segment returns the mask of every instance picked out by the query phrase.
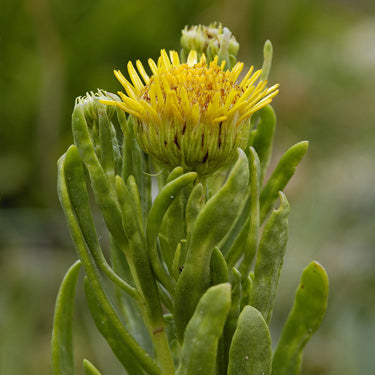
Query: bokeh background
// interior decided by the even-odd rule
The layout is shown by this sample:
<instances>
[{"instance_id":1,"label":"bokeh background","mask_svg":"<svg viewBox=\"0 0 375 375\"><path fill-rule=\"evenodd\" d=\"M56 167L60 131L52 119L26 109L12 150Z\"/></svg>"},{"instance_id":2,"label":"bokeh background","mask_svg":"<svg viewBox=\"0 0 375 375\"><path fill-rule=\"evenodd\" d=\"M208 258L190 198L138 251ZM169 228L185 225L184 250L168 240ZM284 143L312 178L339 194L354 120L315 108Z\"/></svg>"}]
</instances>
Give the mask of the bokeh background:
<instances>
[{"instance_id":1,"label":"bokeh background","mask_svg":"<svg viewBox=\"0 0 375 375\"><path fill-rule=\"evenodd\" d=\"M331 282L328 312L320 330L308 345L305 354L302 375L375 374L375 357L373 351L375 340L375 193L375 2L371 0L190 0L0 0L0 87L1 91L0 170L0 375L42 375L50 373L49 345L55 296L64 271L76 258L56 196L56 161L72 141L70 119L75 97L99 88L115 92L120 88L112 73L113 68L124 69L128 60L156 58L161 48L178 49L181 29L186 25L219 21L230 28L240 43L239 59L249 65L262 66L262 44L269 38L274 44L274 58L270 81L280 83L281 91L273 103L278 119L273 162L290 146L300 140L310 140L310 148L287 191L292 208L290 219L290 238L272 325L274 342L290 307L302 268L315 258L326 267ZM83 356L93 360L107 374L120 373L117 362L94 329L79 288L75 326L77 367L80 374Z\"/></svg>"}]
</instances>

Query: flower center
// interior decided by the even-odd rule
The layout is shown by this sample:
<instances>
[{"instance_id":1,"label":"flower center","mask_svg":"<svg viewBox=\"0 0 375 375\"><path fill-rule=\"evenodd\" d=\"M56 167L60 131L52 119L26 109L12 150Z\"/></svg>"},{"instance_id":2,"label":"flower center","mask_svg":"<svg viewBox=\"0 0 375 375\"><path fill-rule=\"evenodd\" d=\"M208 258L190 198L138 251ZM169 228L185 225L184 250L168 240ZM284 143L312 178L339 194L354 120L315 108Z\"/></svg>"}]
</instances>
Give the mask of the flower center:
<instances>
[{"instance_id":1,"label":"flower center","mask_svg":"<svg viewBox=\"0 0 375 375\"><path fill-rule=\"evenodd\" d=\"M206 62L200 62L191 67L187 64L183 64L161 72L156 76L152 76L149 83L145 86L141 93L141 98L150 104L154 92L159 91L159 100L156 94L154 104L164 106L167 96L171 91L175 92L178 104L181 105L185 96L187 96L188 102L192 105L198 104L201 115L206 112L210 103L214 102L214 97L219 106L224 106L230 93L232 99L227 109L231 108L243 94L244 90L240 85L235 82L232 71L224 71L215 63L211 63L208 68Z\"/></svg>"},{"instance_id":2,"label":"flower center","mask_svg":"<svg viewBox=\"0 0 375 375\"><path fill-rule=\"evenodd\" d=\"M209 106L213 104L215 108L210 109L218 116L221 108L226 105L226 111L230 110L242 95L244 91L243 87L236 83L236 75L230 71L223 71L222 67L213 62L209 66L203 61L190 66L189 64L182 64L176 67L170 66L169 69L163 69L151 77L147 85L141 90L139 99L149 103L158 112L164 112L165 106L168 96L173 98L177 108L182 109L186 105L198 107L201 117L206 117ZM230 95L230 101L227 100Z\"/></svg>"}]
</instances>

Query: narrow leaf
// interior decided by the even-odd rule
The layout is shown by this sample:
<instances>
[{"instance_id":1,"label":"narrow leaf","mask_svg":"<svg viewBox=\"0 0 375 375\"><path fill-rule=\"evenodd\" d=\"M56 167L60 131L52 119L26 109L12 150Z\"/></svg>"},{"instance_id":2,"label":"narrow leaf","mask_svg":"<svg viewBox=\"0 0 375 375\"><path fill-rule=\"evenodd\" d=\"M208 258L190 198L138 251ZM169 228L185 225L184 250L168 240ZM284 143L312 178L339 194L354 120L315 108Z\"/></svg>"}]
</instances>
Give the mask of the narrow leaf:
<instances>
[{"instance_id":1,"label":"narrow leaf","mask_svg":"<svg viewBox=\"0 0 375 375\"><path fill-rule=\"evenodd\" d=\"M257 112L259 117L259 121L256 130L251 134L252 140L250 141L251 145L255 150L259 157L261 169L260 176L260 181L263 182L270 161L272 150L272 145L273 139L276 123L276 117L274 111L271 106L268 105Z\"/></svg>"},{"instance_id":2,"label":"narrow leaf","mask_svg":"<svg viewBox=\"0 0 375 375\"><path fill-rule=\"evenodd\" d=\"M227 282L229 281L228 268L224 257L219 248L215 246L215 247L212 253L210 264L211 285L215 285Z\"/></svg>"},{"instance_id":3,"label":"narrow leaf","mask_svg":"<svg viewBox=\"0 0 375 375\"><path fill-rule=\"evenodd\" d=\"M86 359L84 359L83 362L83 367L86 375L102 375L99 371L91 362Z\"/></svg>"},{"instance_id":4,"label":"narrow leaf","mask_svg":"<svg viewBox=\"0 0 375 375\"><path fill-rule=\"evenodd\" d=\"M142 375L143 373L142 369L134 357L129 350L123 343L122 339L118 332L116 327L103 310L97 297L93 291L91 286L86 276L85 281L85 292L89 308L96 326L110 346L115 355L129 374L130 375Z\"/></svg>"},{"instance_id":5,"label":"narrow leaf","mask_svg":"<svg viewBox=\"0 0 375 375\"><path fill-rule=\"evenodd\" d=\"M64 171L67 187L69 191L69 198L75 214L89 251L95 261L97 266L119 287L133 297L137 297L138 293L135 289L119 277L108 264L104 256L101 248L91 212L82 161L76 147L71 145L64 156Z\"/></svg>"},{"instance_id":6,"label":"narrow leaf","mask_svg":"<svg viewBox=\"0 0 375 375\"><path fill-rule=\"evenodd\" d=\"M262 191L260 197L260 226L263 222L271 210L274 203L278 197L278 192L283 190L293 175L298 165L307 151L308 145L308 141L302 141L291 147L281 158Z\"/></svg>"},{"instance_id":7,"label":"narrow leaf","mask_svg":"<svg viewBox=\"0 0 375 375\"><path fill-rule=\"evenodd\" d=\"M244 256L239 269L243 279L247 279L251 265L258 249L259 229L259 201L260 179L260 164L258 156L255 150L251 146L249 151L250 177L250 197L251 201L250 218L249 228L246 241L245 242Z\"/></svg>"},{"instance_id":8,"label":"narrow leaf","mask_svg":"<svg viewBox=\"0 0 375 375\"><path fill-rule=\"evenodd\" d=\"M254 282L251 293L250 304L259 310L268 324L270 321L281 269L283 262L288 236L288 224L289 204L284 194L280 192L280 206L278 210L274 210L264 229L262 237L259 244L259 248L254 273Z\"/></svg>"},{"instance_id":9,"label":"narrow leaf","mask_svg":"<svg viewBox=\"0 0 375 375\"><path fill-rule=\"evenodd\" d=\"M178 177L165 185L164 187L157 196L150 210L147 224L146 233L147 244L150 254L151 263L155 273L159 280L170 293L174 295L174 284L170 276L167 272L157 252L157 240L164 215L178 193L182 188L192 183L196 179L197 175L195 172L189 172Z\"/></svg>"},{"instance_id":10,"label":"narrow leaf","mask_svg":"<svg viewBox=\"0 0 375 375\"><path fill-rule=\"evenodd\" d=\"M295 375L299 374L302 359L303 349L313 334L319 327L326 310L328 297L328 277L323 267L318 262L313 261L304 269L299 286L296 292L294 304L284 327L278 344L273 357L272 370L272 375Z\"/></svg>"},{"instance_id":11,"label":"narrow leaf","mask_svg":"<svg viewBox=\"0 0 375 375\"><path fill-rule=\"evenodd\" d=\"M232 283L231 300L231 305L224 328L223 335L223 345L224 351L223 360L226 368L227 368L229 359L229 350L234 333L235 332L240 312L240 304L242 291L241 288L241 274L236 268L232 268L232 278L231 285Z\"/></svg>"},{"instance_id":12,"label":"narrow leaf","mask_svg":"<svg viewBox=\"0 0 375 375\"><path fill-rule=\"evenodd\" d=\"M81 265L80 261L76 261L68 270L63 280L59 290L56 302L53 326L52 338L51 345L53 373L55 375L74 375L73 342L73 315L75 290L79 272Z\"/></svg>"},{"instance_id":13,"label":"narrow leaf","mask_svg":"<svg viewBox=\"0 0 375 375\"><path fill-rule=\"evenodd\" d=\"M77 252L84 267L87 275L98 299L105 313L115 326L119 334L124 345L126 345L142 367L151 374L156 375L160 375L161 371L153 360L133 338L125 327L120 315L112 303L108 294L103 286L103 282L99 271L90 254L87 249L87 245L76 217L74 211L70 197L65 174L65 169L70 167L65 154L59 159L58 166L58 190L59 198L65 214L71 235L75 245Z\"/></svg>"},{"instance_id":14,"label":"narrow leaf","mask_svg":"<svg viewBox=\"0 0 375 375\"><path fill-rule=\"evenodd\" d=\"M103 215L106 224L111 233L122 247L125 242L127 241L121 225L121 214L114 193L112 184L108 180L104 171L94 150L94 146L90 137L87 123L81 106L76 106L72 115L72 129L75 144L82 160L86 167L89 174L91 184L95 197L95 199Z\"/></svg>"}]
</instances>

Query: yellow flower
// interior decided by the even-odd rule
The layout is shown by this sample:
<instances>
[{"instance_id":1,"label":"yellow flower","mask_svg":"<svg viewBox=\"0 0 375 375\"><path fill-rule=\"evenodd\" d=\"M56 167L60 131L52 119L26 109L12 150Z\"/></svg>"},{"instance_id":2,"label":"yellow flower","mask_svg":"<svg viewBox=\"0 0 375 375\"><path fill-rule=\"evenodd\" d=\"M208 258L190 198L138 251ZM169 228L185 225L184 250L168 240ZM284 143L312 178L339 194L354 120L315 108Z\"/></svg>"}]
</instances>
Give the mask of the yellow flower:
<instances>
[{"instance_id":1,"label":"yellow flower","mask_svg":"<svg viewBox=\"0 0 375 375\"><path fill-rule=\"evenodd\" d=\"M117 78L125 89L126 94L119 92L122 102L102 100L105 104L116 105L134 117L134 128L137 139L144 152L151 155L163 164L170 167L181 166L186 170L193 170L202 175L207 175L234 159L238 147L246 148L248 140L251 115L255 112L271 102L273 97L278 93L278 84L266 89L267 81L255 83L261 74L261 70L254 72L252 66L242 80L236 82L245 64L237 62L232 70L224 71L225 62L218 66L216 57L208 66L204 55L197 62L197 54L194 50L190 52L186 63L181 63L177 52L171 50L168 57L166 50L162 50L157 64L151 59L147 60L153 75L148 75L140 61L136 62L138 73L130 61L127 66L131 82L126 79L119 70L114 72Z\"/></svg>"}]
</instances>

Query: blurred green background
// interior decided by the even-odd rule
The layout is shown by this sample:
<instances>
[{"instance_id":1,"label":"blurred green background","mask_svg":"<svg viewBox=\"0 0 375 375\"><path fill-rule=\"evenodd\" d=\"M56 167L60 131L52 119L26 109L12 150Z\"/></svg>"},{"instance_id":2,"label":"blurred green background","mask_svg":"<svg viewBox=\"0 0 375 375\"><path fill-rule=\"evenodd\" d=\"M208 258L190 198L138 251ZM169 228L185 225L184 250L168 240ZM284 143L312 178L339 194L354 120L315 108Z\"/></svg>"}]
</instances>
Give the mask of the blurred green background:
<instances>
[{"instance_id":1,"label":"blurred green background","mask_svg":"<svg viewBox=\"0 0 375 375\"><path fill-rule=\"evenodd\" d=\"M290 307L302 268L315 258L326 267L332 283L328 312L321 328L308 345L305 355L302 374L337 375L375 374L375 358L373 350L375 342L375 193L375 2L371 0L220 0L164 0L2 0L0 4L0 88L1 92L0 167L0 375L50 374L49 344L55 296L64 271L76 258L56 197L56 161L72 141L70 119L75 97L100 88L115 92L120 88L112 72L115 67L124 70L128 60L156 58L161 48L178 49L181 29L187 24L207 24L216 19L229 27L240 43L239 60L261 67L263 42L269 38L274 44L274 61L270 80L281 84L280 94L274 101L278 122L273 162L292 144L305 139L310 140L310 148L287 191L292 208L290 219L290 238L272 325L274 342ZM117 362L94 329L78 289L76 328L76 355L80 374L83 355L93 360L107 374L120 373Z\"/></svg>"}]
</instances>

